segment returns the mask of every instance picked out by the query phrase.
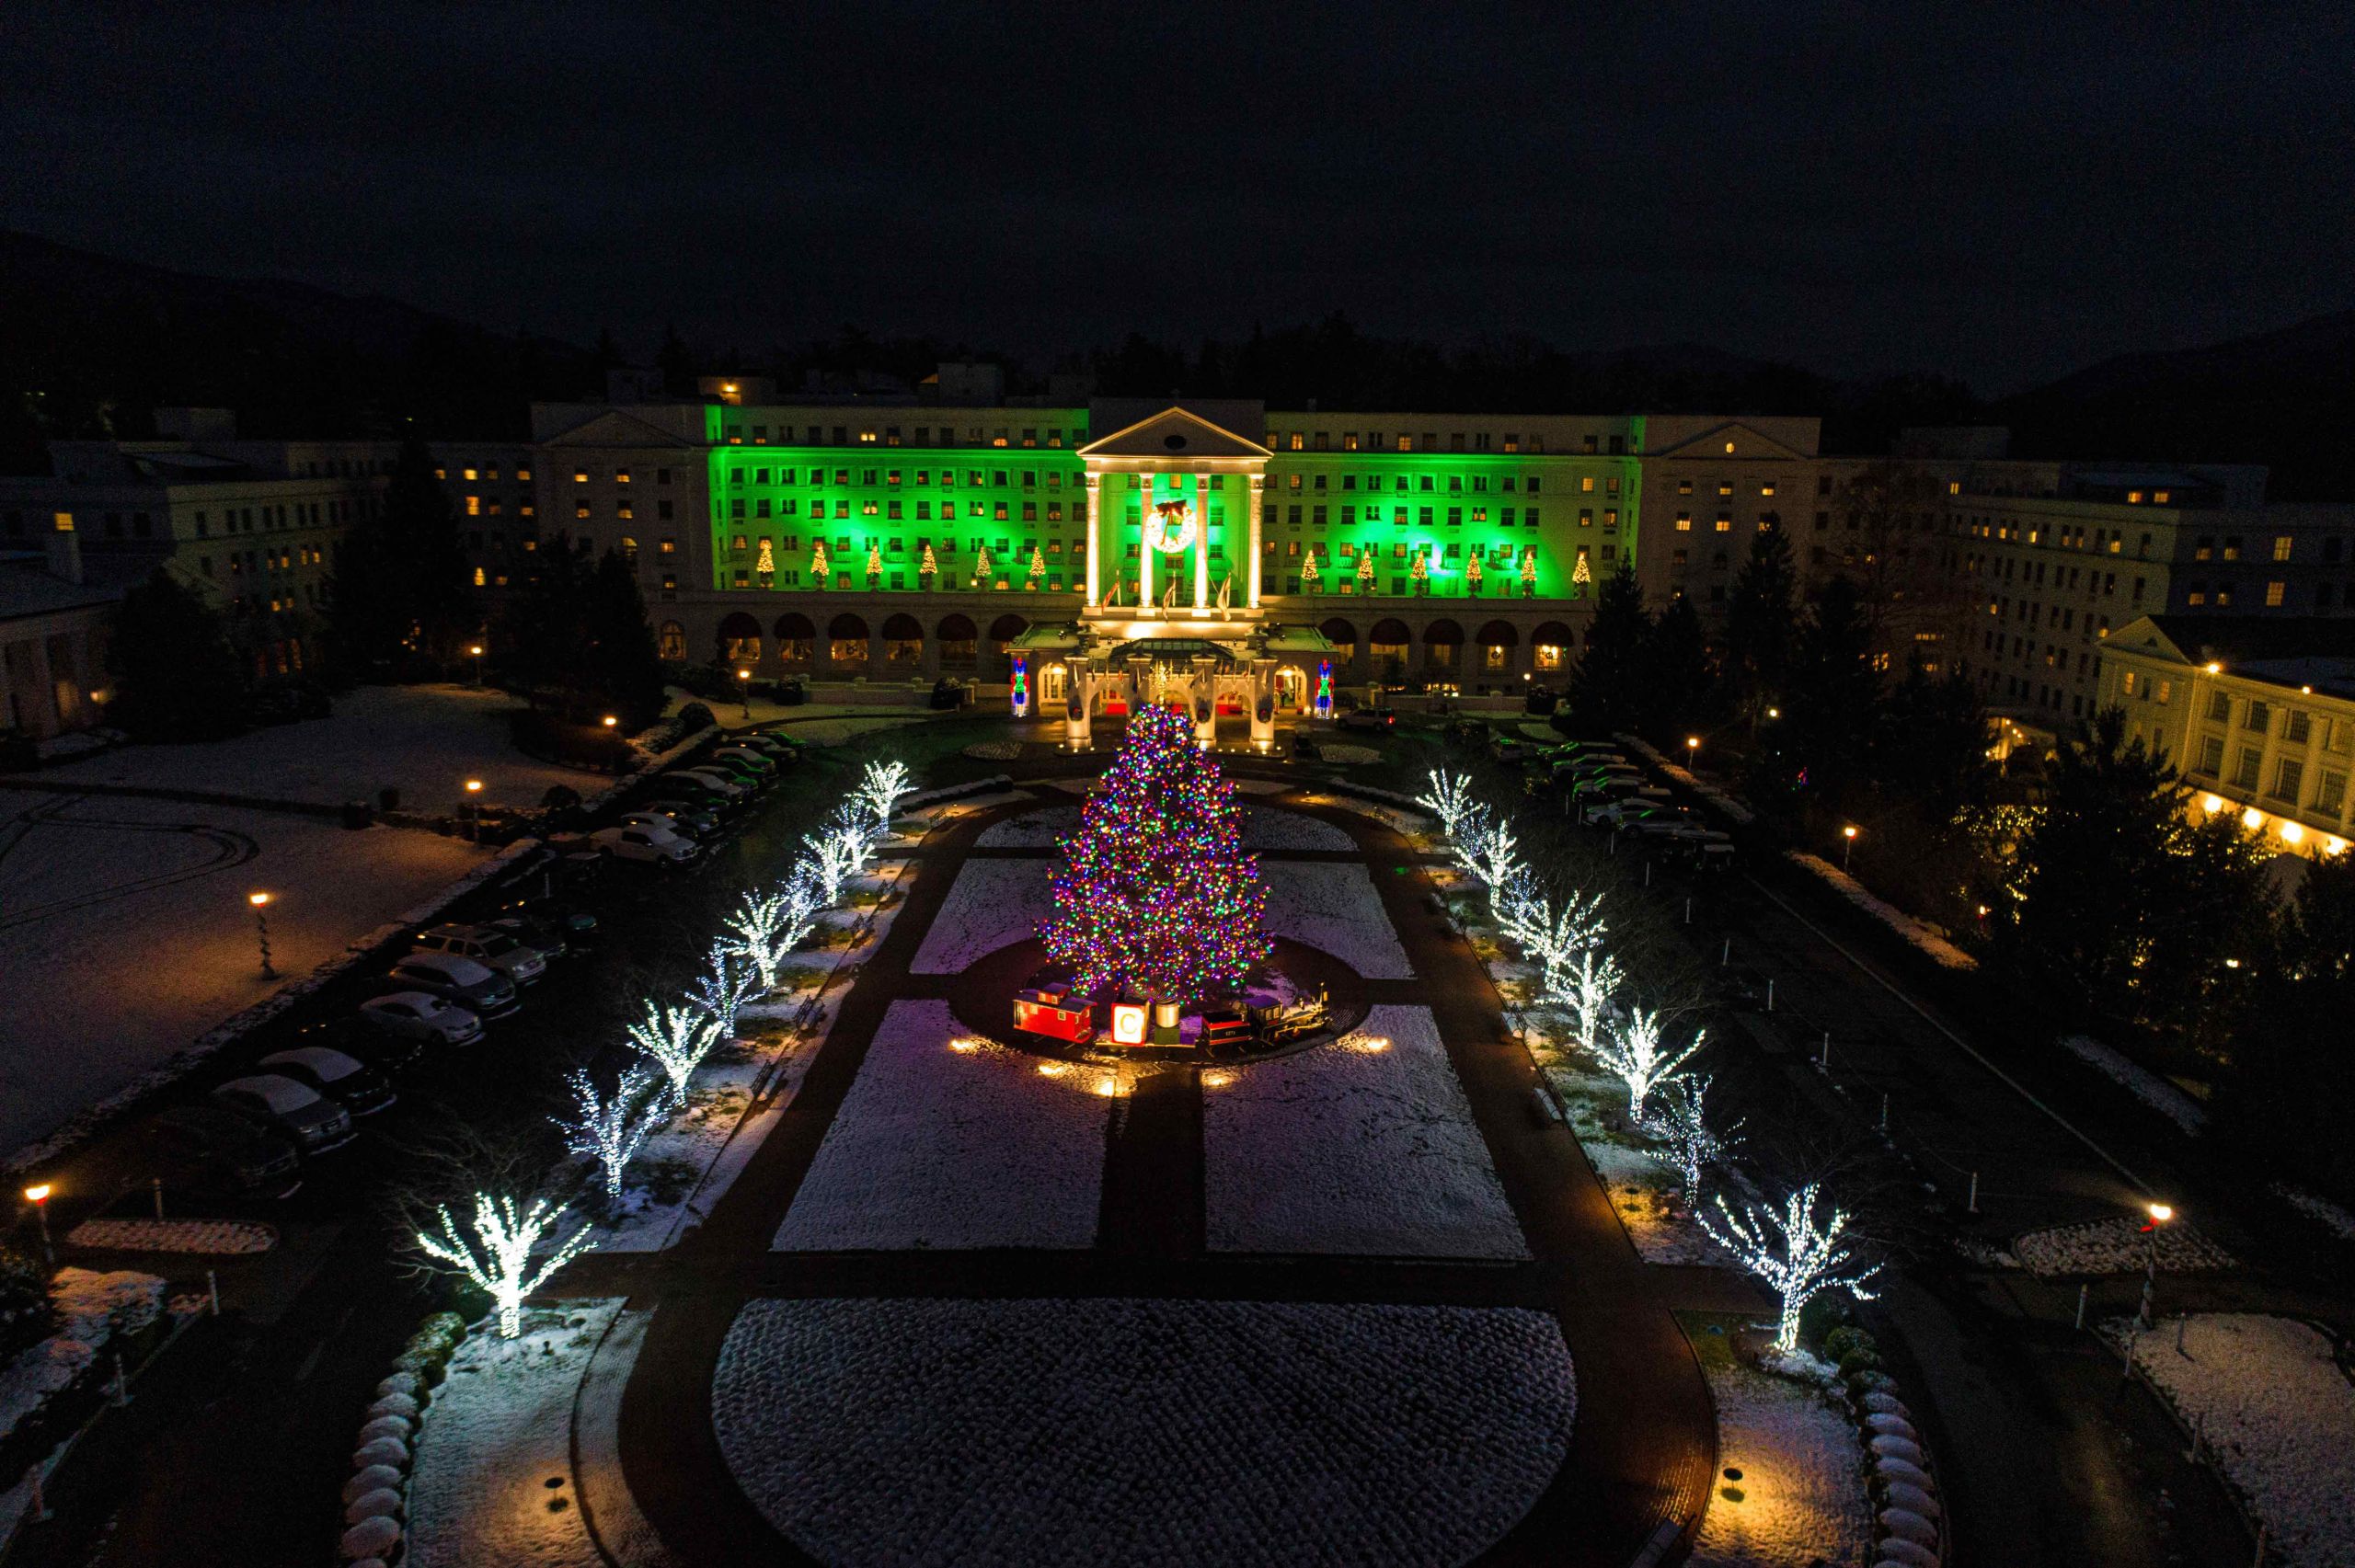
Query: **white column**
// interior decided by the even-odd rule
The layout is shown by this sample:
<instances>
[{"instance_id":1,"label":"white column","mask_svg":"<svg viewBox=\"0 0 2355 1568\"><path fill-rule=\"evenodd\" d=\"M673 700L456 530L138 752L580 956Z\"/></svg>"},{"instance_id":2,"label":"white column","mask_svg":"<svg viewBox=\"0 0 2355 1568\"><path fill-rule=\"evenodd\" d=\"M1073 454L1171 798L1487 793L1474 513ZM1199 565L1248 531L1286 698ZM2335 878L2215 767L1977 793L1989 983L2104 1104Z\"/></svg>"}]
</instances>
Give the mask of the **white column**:
<instances>
[{"instance_id":1,"label":"white column","mask_svg":"<svg viewBox=\"0 0 2355 1568\"><path fill-rule=\"evenodd\" d=\"M1083 485L1084 502L1088 508L1088 523L1082 539L1086 551L1086 605L1094 609L1100 601L1098 566L1100 552L1100 486L1091 491Z\"/></svg>"},{"instance_id":2,"label":"white column","mask_svg":"<svg viewBox=\"0 0 2355 1568\"><path fill-rule=\"evenodd\" d=\"M1209 511L1208 505L1208 475L1194 475L1194 498L1198 514L1195 555L1193 603L1197 612L1207 611L1209 601L1208 556Z\"/></svg>"},{"instance_id":3,"label":"white column","mask_svg":"<svg viewBox=\"0 0 2355 1568\"><path fill-rule=\"evenodd\" d=\"M1242 481L1242 492L1247 510L1247 607L1255 610L1260 606L1262 588L1262 492L1251 484L1249 475L1237 475Z\"/></svg>"},{"instance_id":4,"label":"white column","mask_svg":"<svg viewBox=\"0 0 2355 1568\"><path fill-rule=\"evenodd\" d=\"M1157 552L1152 534L1153 476L1150 473L1135 476L1140 491L1140 566L1138 607L1141 611L1150 609L1155 602L1153 584L1153 561Z\"/></svg>"}]
</instances>

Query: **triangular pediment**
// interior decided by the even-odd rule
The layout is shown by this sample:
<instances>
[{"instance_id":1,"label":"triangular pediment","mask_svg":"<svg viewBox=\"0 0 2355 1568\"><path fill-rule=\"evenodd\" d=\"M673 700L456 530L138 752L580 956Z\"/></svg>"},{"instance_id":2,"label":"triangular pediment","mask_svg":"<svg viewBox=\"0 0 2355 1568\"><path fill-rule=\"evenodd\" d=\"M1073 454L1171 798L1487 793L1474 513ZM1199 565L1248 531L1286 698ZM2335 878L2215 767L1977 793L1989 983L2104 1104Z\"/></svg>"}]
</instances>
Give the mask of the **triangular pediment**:
<instances>
[{"instance_id":1,"label":"triangular pediment","mask_svg":"<svg viewBox=\"0 0 2355 1568\"><path fill-rule=\"evenodd\" d=\"M2191 652L2181 647L2154 616L2143 615L2117 629L2105 641L2105 647L2145 652L2184 663L2197 662Z\"/></svg>"},{"instance_id":2,"label":"triangular pediment","mask_svg":"<svg viewBox=\"0 0 2355 1568\"><path fill-rule=\"evenodd\" d=\"M1269 448L1217 425L1179 406L1172 406L1091 442L1078 451L1083 458L1118 458L1186 461L1194 459L1265 460L1272 455Z\"/></svg>"},{"instance_id":3,"label":"triangular pediment","mask_svg":"<svg viewBox=\"0 0 2355 1568\"><path fill-rule=\"evenodd\" d=\"M542 444L552 447L631 447L665 446L687 448L695 444L649 421L618 409L599 414L580 425L552 436Z\"/></svg>"},{"instance_id":4,"label":"triangular pediment","mask_svg":"<svg viewBox=\"0 0 2355 1568\"><path fill-rule=\"evenodd\" d=\"M1729 420L1678 444L1646 455L1655 458L1678 457L1713 457L1734 460L1802 460L1809 456L1763 433L1740 420ZM1729 452L1727 448L1729 441L1734 449Z\"/></svg>"}]
</instances>

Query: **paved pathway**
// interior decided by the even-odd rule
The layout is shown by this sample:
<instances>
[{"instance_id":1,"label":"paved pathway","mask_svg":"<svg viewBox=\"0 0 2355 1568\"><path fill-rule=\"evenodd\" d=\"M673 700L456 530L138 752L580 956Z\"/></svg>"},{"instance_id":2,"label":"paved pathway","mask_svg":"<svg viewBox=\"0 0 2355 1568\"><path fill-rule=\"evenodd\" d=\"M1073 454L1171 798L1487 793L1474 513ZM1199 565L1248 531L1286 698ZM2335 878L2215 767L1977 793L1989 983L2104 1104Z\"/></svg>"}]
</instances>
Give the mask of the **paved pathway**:
<instances>
[{"instance_id":1,"label":"paved pathway","mask_svg":"<svg viewBox=\"0 0 2355 1568\"><path fill-rule=\"evenodd\" d=\"M1670 1309L1696 1292L1718 1300L1724 1288L1642 1265L1574 1138L1534 1109L1534 1066L1506 1029L1498 995L1474 955L1430 907L1425 856L1381 823L1338 807L1284 804L1338 825L1358 843L1357 856L1270 852L1264 859L1364 859L1419 979L1411 982L1355 980L1336 1001L1408 1001L1430 1008L1534 1258L1521 1265L1204 1254L1201 1088L1196 1070L1167 1070L1144 1080L1109 1150L1097 1246L1086 1251L779 1254L769 1247L893 1000L956 993L959 977L911 977L908 967L978 836L997 820L1063 801L1049 798L963 814L938 828L914 852L906 905L847 994L787 1113L703 1226L667 1254L582 1258L560 1280L565 1297L624 1295L654 1311L619 1409L618 1441L626 1485L671 1552L692 1564L810 1562L762 1517L729 1474L713 1427L709 1390L724 1337L745 1302L761 1298L925 1295L967 1298L1101 1296L1519 1306L1552 1311L1577 1363L1579 1409L1566 1461L1525 1516L1480 1559L1490 1563L1627 1564L1662 1528L1697 1522L1716 1468L1715 1420L1706 1383ZM1060 761L1062 773L1096 772L1100 755ZM1240 763L1230 772L1282 778L1281 771Z\"/></svg>"}]
</instances>

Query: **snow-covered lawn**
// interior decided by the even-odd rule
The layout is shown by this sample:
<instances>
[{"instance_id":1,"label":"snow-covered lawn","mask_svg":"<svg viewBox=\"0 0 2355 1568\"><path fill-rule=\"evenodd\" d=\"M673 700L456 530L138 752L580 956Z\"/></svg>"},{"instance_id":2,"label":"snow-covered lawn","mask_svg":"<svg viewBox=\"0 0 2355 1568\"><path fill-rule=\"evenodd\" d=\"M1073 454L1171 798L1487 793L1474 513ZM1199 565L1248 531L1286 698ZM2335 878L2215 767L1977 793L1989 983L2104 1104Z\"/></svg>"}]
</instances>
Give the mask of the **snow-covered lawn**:
<instances>
[{"instance_id":1,"label":"snow-covered lawn","mask_svg":"<svg viewBox=\"0 0 2355 1568\"><path fill-rule=\"evenodd\" d=\"M606 775L545 763L512 748L507 715L522 704L502 692L462 683L409 687L361 687L336 698L332 717L259 729L228 739L200 744L129 746L44 773L48 781L119 783L328 805L375 797L382 787L398 788L406 809L445 813L456 808L465 778L483 780L482 802L517 807L535 807L548 787L559 784L588 793L607 781Z\"/></svg>"},{"instance_id":2,"label":"snow-covered lawn","mask_svg":"<svg viewBox=\"0 0 2355 1568\"><path fill-rule=\"evenodd\" d=\"M1206 1221L1210 1247L1221 1251L1519 1259L1529 1254L1428 1008L1377 1005L1359 1031L1331 1045L1238 1070L1228 1082L1205 1090Z\"/></svg>"},{"instance_id":3,"label":"snow-covered lawn","mask_svg":"<svg viewBox=\"0 0 2355 1568\"><path fill-rule=\"evenodd\" d=\"M651 1252L670 1246L710 1211L784 1114L818 1045L813 1039L787 1046L773 1104L748 1117L752 1088L780 1053L725 1050L697 1070L691 1082L688 1106L648 1139L628 1173L620 1211L601 1230L593 1250L603 1252ZM671 1201L659 1201L649 1187L648 1173L666 1168L678 1190Z\"/></svg>"},{"instance_id":4,"label":"snow-covered lawn","mask_svg":"<svg viewBox=\"0 0 2355 1568\"><path fill-rule=\"evenodd\" d=\"M1740 1471L1739 1482L1718 1477L1689 1562L1697 1568L1814 1568L1822 1563L1846 1568L1867 1562L1873 1520L1863 1476L1864 1452L1854 1420L1814 1387L1733 1364L1711 1367L1707 1377L1718 1413L1719 1467Z\"/></svg>"},{"instance_id":5,"label":"snow-covered lawn","mask_svg":"<svg viewBox=\"0 0 2355 1568\"><path fill-rule=\"evenodd\" d=\"M1081 808L1074 806L1052 806L1002 821L984 830L974 842L979 849L1055 849L1077 829Z\"/></svg>"},{"instance_id":6,"label":"snow-covered lawn","mask_svg":"<svg viewBox=\"0 0 2355 1568\"><path fill-rule=\"evenodd\" d=\"M2331 1340L2303 1322L2261 1314L2198 1312L2188 1319L2183 1352L2176 1350L2176 1320L2165 1320L2136 1340L2135 1364L2200 1436L2226 1477L2269 1529L2272 1549L2295 1568L2355 1568L2355 1518L2348 1502L2355 1488L2355 1384L2333 1357Z\"/></svg>"},{"instance_id":7,"label":"snow-covered lawn","mask_svg":"<svg viewBox=\"0 0 2355 1568\"><path fill-rule=\"evenodd\" d=\"M23 1420L89 1367L101 1347L118 1333L134 1333L154 1322L163 1310L165 1281L155 1276L129 1271L98 1272L70 1267L59 1270L52 1277L52 1297L57 1310L58 1333L29 1348L0 1370L0 1437L6 1437Z\"/></svg>"},{"instance_id":8,"label":"snow-covered lawn","mask_svg":"<svg viewBox=\"0 0 2355 1568\"><path fill-rule=\"evenodd\" d=\"M1412 979L1414 973L1365 865L1345 863L1265 862L1261 869L1266 889L1266 928L1270 932L1332 954L1369 979Z\"/></svg>"},{"instance_id":9,"label":"snow-covered lawn","mask_svg":"<svg viewBox=\"0 0 2355 1568\"><path fill-rule=\"evenodd\" d=\"M2151 1240L2135 1219L2121 1217L2026 1233L2016 1239L2011 1250L2023 1267L2039 1276L2121 1274L2141 1271L2147 1266ZM2157 1266L2162 1273L2186 1273L2230 1269L2236 1265L2232 1255L2188 1223L2178 1219L2157 1230Z\"/></svg>"},{"instance_id":10,"label":"snow-covered lawn","mask_svg":"<svg viewBox=\"0 0 2355 1568\"><path fill-rule=\"evenodd\" d=\"M97 1219L82 1222L63 1238L69 1245L96 1249L222 1255L252 1253L269 1251L280 1239L275 1227L260 1222L193 1219Z\"/></svg>"},{"instance_id":11,"label":"snow-covered lawn","mask_svg":"<svg viewBox=\"0 0 2355 1568\"><path fill-rule=\"evenodd\" d=\"M0 1053L0 1153L16 1150L167 1062L224 1020L270 995L281 982L262 979L250 891L267 889L273 965L281 977L301 977L483 862L485 851L454 839L389 828L348 831L330 820L167 801L5 791L0 802L0 996L6 996L6 1035L54 1047Z\"/></svg>"},{"instance_id":12,"label":"snow-covered lawn","mask_svg":"<svg viewBox=\"0 0 2355 1568\"><path fill-rule=\"evenodd\" d=\"M2205 1108L2176 1084L2138 1064L2116 1049L2085 1035L2064 1036L2061 1042L2065 1048L2122 1086L2142 1103L2169 1119L2188 1136L2203 1132L2209 1118Z\"/></svg>"},{"instance_id":13,"label":"snow-covered lawn","mask_svg":"<svg viewBox=\"0 0 2355 1568\"><path fill-rule=\"evenodd\" d=\"M1831 886L1850 904L1882 922L1901 938L1946 969L1971 972L1979 967L1978 960L1919 921L1877 897L1850 876L1819 857L1798 851L1786 851L1784 858Z\"/></svg>"},{"instance_id":14,"label":"snow-covered lawn","mask_svg":"<svg viewBox=\"0 0 2355 1568\"><path fill-rule=\"evenodd\" d=\"M1335 825L1306 815L1246 802L1243 807L1245 847L1251 850L1281 853L1290 851L1353 852L1357 846L1350 835Z\"/></svg>"},{"instance_id":15,"label":"snow-covered lawn","mask_svg":"<svg viewBox=\"0 0 2355 1568\"><path fill-rule=\"evenodd\" d=\"M522 1336L502 1341L483 1323L461 1345L424 1412L408 1486L408 1568L471 1568L493 1563L518 1568L603 1568L574 1494L570 1449L574 1398L594 1350L623 1302L607 1299L569 1302L560 1310L531 1310Z\"/></svg>"},{"instance_id":16,"label":"snow-covered lawn","mask_svg":"<svg viewBox=\"0 0 2355 1568\"><path fill-rule=\"evenodd\" d=\"M1041 859L971 859L965 861L947 898L929 928L910 969L914 974L954 974L997 948L1032 937L1052 910L1050 879L1054 862Z\"/></svg>"},{"instance_id":17,"label":"snow-covered lawn","mask_svg":"<svg viewBox=\"0 0 2355 1568\"><path fill-rule=\"evenodd\" d=\"M956 1024L943 1001L901 1001L889 1008L847 1097L833 1119L773 1244L780 1251L1007 1247L1085 1248L1095 1237L1110 1101L1096 1093L1102 1073L1040 1059L970 1036Z\"/></svg>"},{"instance_id":18,"label":"snow-covered lawn","mask_svg":"<svg viewBox=\"0 0 2355 1568\"><path fill-rule=\"evenodd\" d=\"M2302 1214L2326 1228L2341 1241L2355 1242L2355 1214L2311 1191L2284 1183L2276 1182L2269 1185L2269 1189Z\"/></svg>"},{"instance_id":19,"label":"snow-covered lawn","mask_svg":"<svg viewBox=\"0 0 2355 1568\"><path fill-rule=\"evenodd\" d=\"M1566 1451L1576 1404L1571 1359L1550 1317L1515 1309L1111 1299L1073 1300L775 1300L749 1305L729 1332L714 1379L714 1424L730 1469L762 1515L815 1557L833 1562L990 1565L1454 1563L1473 1556L1520 1519L1552 1476Z\"/></svg>"}]
</instances>

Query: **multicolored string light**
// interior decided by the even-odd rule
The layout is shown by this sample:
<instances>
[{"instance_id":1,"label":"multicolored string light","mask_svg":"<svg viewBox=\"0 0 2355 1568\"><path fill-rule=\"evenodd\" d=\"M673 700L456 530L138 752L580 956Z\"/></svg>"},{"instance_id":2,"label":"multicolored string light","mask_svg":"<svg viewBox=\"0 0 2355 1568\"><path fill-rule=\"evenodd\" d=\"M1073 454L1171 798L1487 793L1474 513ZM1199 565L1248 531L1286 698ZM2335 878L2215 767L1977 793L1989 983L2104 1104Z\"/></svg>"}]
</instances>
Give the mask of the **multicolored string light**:
<instances>
[{"instance_id":1,"label":"multicolored string light","mask_svg":"<svg viewBox=\"0 0 2355 1568\"><path fill-rule=\"evenodd\" d=\"M1073 969L1078 988L1091 993L1109 986L1130 987L1160 1000L1191 1004L1236 985L1271 949L1262 929L1266 896L1256 857L1243 851L1241 811L1212 758L1197 748L1191 725L1178 713L1150 706L1132 715L1123 746L1104 776L1105 788L1083 807L1080 827L1065 845L1067 863L1052 882L1053 913L1040 930L1049 956Z\"/></svg>"}]
</instances>

